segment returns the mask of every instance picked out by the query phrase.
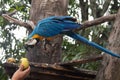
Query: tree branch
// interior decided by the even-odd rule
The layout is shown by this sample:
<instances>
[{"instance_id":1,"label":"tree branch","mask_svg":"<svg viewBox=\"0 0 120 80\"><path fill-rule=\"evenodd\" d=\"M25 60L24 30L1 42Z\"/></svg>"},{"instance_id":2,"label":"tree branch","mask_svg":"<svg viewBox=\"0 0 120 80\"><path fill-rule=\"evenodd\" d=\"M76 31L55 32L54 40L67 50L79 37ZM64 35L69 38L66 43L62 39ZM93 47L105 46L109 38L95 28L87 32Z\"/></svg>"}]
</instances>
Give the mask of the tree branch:
<instances>
[{"instance_id":1,"label":"tree branch","mask_svg":"<svg viewBox=\"0 0 120 80\"><path fill-rule=\"evenodd\" d=\"M95 19L90 21L86 21L81 24L82 26L74 31L78 31L84 28L93 27L91 26L96 25L109 21L113 21L115 18L117 14L112 14L107 16L103 16L99 18L97 18Z\"/></svg>"},{"instance_id":2,"label":"tree branch","mask_svg":"<svg viewBox=\"0 0 120 80\"><path fill-rule=\"evenodd\" d=\"M112 15L104 16L103 16L99 18L93 19L95 20L87 21L83 22L81 27L75 30L76 31L78 31L84 28L92 27L93 25L97 25L105 22L114 20L116 16L116 14L110 14ZM17 19L11 17L7 14L6 14L1 15L11 23L16 24L22 26L26 28L29 28L34 29L35 26L33 22L32 21L30 22L25 23L27 22L23 22ZM13 13L12 12L12 14L13 14ZM10 15L11 15L11 14L10 13Z\"/></svg>"},{"instance_id":3,"label":"tree branch","mask_svg":"<svg viewBox=\"0 0 120 80\"><path fill-rule=\"evenodd\" d=\"M61 66L58 64L53 64L41 63L37 63L31 62L30 65L31 69L30 76L27 77L30 78L32 76L33 79L29 79L31 80L54 80L52 79L59 80L67 80L65 79L72 80L93 80L95 77L97 72L96 71L92 71L84 69L79 69L79 70L75 68L73 69L75 70L68 69L65 67ZM3 66L5 68L6 72L9 76L12 76L14 72L15 72L18 67L18 65L9 63L4 63ZM48 78L49 76L49 79Z\"/></svg>"},{"instance_id":4,"label":"tree branch","mask_svg":"<svg viewBox=\"0 0 120 80\"><path fill-rule=\"evenodd\" d=\"M10 16L11 16L15 14L17 11L17 10L12 11L14 12L8 13L6 14Z\"/></svg>"},{"instance_id":5,"label":"tree branch","mask_svg":"<svg viewBox=\"0 0 120 80\"><path fill-rule=\"evenodd\" d=\"M99 56L86 59L84 59L76 60L68 62L60 63L61 66L71 66L76 65L83 64L95 61L100 60L102 60L103 56L101 55Z\"/></svg>"},{"instance_id":6,"label":"tree branch","mask_svg":"<svg viewBox=\"0 0 120 80\"><path fill-rule=\"evenodd\" d=\"M32 28L33 30L34 26L33 28L34 25L30 23L32 22L27 22L27 23L19 20L11 17L12 16L8 16L14 14L14 12L11 13L6 14L2 14L2 17L9 21L11 23L16 24L22 26L26 28Z\"/></svg>"},{"instance_id":7,"label":"tree branch","mask_svg":"<svg viewBox=\"0 0 120 80\"><path fill-rule=\"evenodd\" d=\"M25 26L26 28L27 24L14 18L13 18L6 14L1 15L11 23L18 24L22 26Z\"/></svg>"}]
</instances>

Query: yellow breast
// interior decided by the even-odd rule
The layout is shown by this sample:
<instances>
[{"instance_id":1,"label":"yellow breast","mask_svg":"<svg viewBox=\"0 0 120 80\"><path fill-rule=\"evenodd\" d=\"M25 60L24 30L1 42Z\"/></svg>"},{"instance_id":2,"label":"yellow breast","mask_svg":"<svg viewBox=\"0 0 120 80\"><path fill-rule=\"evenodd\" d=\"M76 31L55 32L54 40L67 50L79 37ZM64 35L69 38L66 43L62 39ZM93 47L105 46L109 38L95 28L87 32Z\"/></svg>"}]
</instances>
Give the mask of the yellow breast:
<instances>
[{"instance_id":1,"label":"yellow breast","mask_svg":"<svg viewBox=\"0 0 120 80\"><path fill-rule=\"evenodd\" d=\"M37 34L36 34L31 38L36 38L40 40L43 40L45 38L41 36L40 36Z\"/></svg>"},{"instance_id":2,"label":"yellow breast","mask_svg":"<svg viewBox=\"0 0 120 80\"><path fill-rule=\"evenodd\" d=\"M42 36L40 36L37 34L36 34L31 38L36 38L40 40L43 40L44 38L48 40L49 41L53 40L55 38L53 37L48 37L46 38Z\"/></svg>"}]
</instances>

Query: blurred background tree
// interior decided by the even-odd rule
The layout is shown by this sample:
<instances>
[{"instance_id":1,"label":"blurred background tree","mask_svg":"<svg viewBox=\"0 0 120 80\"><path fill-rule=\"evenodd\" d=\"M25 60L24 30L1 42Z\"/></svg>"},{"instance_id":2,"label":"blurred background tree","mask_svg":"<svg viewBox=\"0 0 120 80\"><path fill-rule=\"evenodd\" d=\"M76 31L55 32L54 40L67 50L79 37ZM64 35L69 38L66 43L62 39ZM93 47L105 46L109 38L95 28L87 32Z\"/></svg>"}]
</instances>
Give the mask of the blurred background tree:
<instances>
[{"instance_id":1,"label":"blurred background tree","mask_svg":"<svg viewBox=\"0 0 120 80\"><path fill-rule=\"evenodd\" d=\"M7 80L8 77L6 75L4 70L2 66L2 63L4 63L8 57L12 57L16 59L17 60L19 60L21 56L25 56L25 52L24 43L28 34L28 33L24 27L20 27L17 25L9 23L7 20L3 19L2 14L9 13L15 10L17 10L16 14L12 17L14 17L25 22L27 22L29 18L29 13L31 2L31 0L0 0L0 55L1 53L0 60L0 80ZM120 1L118 0L69 0L68 13L68 15L72 16L77 18L79 23L81 23L87 20L91 20L97 18L101 16L112 14L117 12L120 5ZM62 59L63 61L67 61L74 60L87 57L90 56L96 55L101 53L100 51L94 48L80 42L74 40L68 37L64 36L63 45L62 43L63 52ZM105 47L107 44L107 40L109 35L109 31L110 31L112 26L112 22L107 23L101 24L91 28L84 29L78 32L78 33L92 41L93 41ZM95 63L91 63L78 66L78 67L93 70L97 70L98 66L99 66L100 62L93 62ZM25 32L27 32L23 34L19 33L19 29ZM98 26L100 27L97 27Z\"/></svg>"},{"instance_id":2,"label":"blurred background tree","mask_svg":"<svg viewBox=\"0 0 120 80\"><path fill-rule=\"evenodd\" d=\"M8 77L6 75L4 70L2 66L2 62L3 63L5 62L7 58L12 57L16 59L17 60L18 60L22 57L20 56L24 56L25 54L25 50L23 45L25 40L26 35L27 37L26 33L28 33L24 30L26 29L22 27L20 27L17 25L9 23L7 20L3 19L2 14L10 13L11 12L15 10L19 11L13 16L18 19L26 22L27 21L29 17L28 12L29 14L30 5L29 0L24 0L26 1L22 0L23 1L19 0L0 0L0 80L7 80ZM19 32L19 30L24 31L26 32ZM22 33L24 34L21 34Z\"/></svg>"}]
</instances>

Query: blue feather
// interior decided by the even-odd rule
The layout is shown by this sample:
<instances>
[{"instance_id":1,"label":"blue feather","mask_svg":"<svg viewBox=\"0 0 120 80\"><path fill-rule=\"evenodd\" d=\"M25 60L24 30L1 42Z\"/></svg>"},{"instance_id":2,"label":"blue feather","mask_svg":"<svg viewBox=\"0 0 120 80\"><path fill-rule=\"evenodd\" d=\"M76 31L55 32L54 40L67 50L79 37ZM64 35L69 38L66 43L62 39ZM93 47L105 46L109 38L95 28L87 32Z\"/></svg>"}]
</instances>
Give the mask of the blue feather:
<instances>
[{"instance_id":1,"label":"blue feather","mask_svg":"<svg viewBox=\"0 0 120 80\"><path fill-rule=\"evenodd\" d=\"M46 18L42 20L39 21L37 25L33 31L29 36L28 38L30 38L35 34L37 34L44 37L51 37L59 34L65 31L69 31L77 28L81 26L80 24L73 22L74 20L75 22L74 18L73 18L69 16L63 16L65 17L61 16L57 16L59 17L53 16L52 17Z\"/></svg>"},{"instance_id":2,"label":"blue feather","mask_svg":"<svg viewBox=\"0 0 120 80\"><path fill-rule=\"evenodd\" d=\"M103 51L104 52L113 56L116 57L120 58L120 55L116 54L105 48L95 43L90 41L83 37L79 35L74 33L74 32L71 31L74 29L76 29L82 26L74 21L76 21L77 20L72 17L68 16L51 16L53 17L49 17L39 21L32 33L29 35L29 39L30 38L34 35L37 34L46 38L48 37L52 37L59 34L65 34L73 38L83 42L96 48Z\"/></svg>"},{"instance_id":3,"label":"blue feather","mask_svg":"<svg viewBox=\"0 0 120 80\"><path fill-rule=\"evenodd\" d=\"M88 40L80 35L73 32L66 32L66 36L67 35L77 40L81 41L85 43L98 49L112 56L120 58L120 55L118 54L116 54L105 48L95 43Z\"/></svg>"}]
</instances>

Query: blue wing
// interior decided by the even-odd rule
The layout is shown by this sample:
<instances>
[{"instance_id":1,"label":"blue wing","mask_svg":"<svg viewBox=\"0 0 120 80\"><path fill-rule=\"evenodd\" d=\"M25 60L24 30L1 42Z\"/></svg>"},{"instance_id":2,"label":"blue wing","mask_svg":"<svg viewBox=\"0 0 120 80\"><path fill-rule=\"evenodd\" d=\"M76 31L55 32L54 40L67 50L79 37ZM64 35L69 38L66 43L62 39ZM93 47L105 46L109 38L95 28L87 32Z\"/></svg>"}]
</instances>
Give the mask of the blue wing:
<instances>
[{"instance_id":1,"label":"blue wing","mask_svg":"<svg viewBox=\"0 0 120 80\"><path fill-rule=\"evenodd\" d=\"M59 16L55 17L57 16L51 16L53 17L49 17L44 19L40 21L39 21L37 25L33 31L29 36L29 38L31 37L35 34L37 34L44 37L51 37L57 35L61 33L64 33L69 36L73 38L83 42L92 46L100 50L104 51L104 52L116 57L120 58L120 55L116 54L101 46L100 46L97 44L88 40L85 38L79 35L72 32L69 32L72 30L77 28L81 26L80 24L74 22L77 20L69 16L61 16L57 17Z\"/></svg>"},{"instance_id":2,"label":"blue wing","mask_svg":"<svg viewBox=\"0 0 120 80\"><path fill-rule=\"evenodd\" d=\"M66 36L67 35L73 38L83 42L96 48L106 53L115 57L116 57L120 58L120 55L118 54L116 54L105 48L93 42L92 42L81 36L80 35L73 32L66 32Z\"/></svg>"},{"instance_id":3,"label":"blue wing","mask_svg":"<svg viewBox=\"0 0 120 80\"><path fill-rule=\"evenodd\" d=\"M44 37L51 37L59 34L64 32L65 31L69 31L77 28L81 26L81 25L75 22L77 20L75 18L68 16L51 16L53 17L49 17L44 19L40 21L39 21L37 25L33 31L29 36L30 39L34 34L37 34Z\"/></svg>"}]
</instances>

